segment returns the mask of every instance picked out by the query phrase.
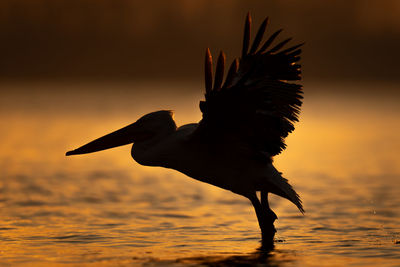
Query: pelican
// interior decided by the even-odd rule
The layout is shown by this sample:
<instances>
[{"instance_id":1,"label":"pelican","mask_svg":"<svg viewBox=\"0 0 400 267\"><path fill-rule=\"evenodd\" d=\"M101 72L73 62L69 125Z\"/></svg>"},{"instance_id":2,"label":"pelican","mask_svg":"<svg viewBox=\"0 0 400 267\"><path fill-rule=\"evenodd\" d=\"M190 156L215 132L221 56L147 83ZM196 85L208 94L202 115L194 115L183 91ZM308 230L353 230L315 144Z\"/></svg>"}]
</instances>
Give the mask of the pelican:
<instances>
[{"instance_id":1,"label":"pelican","mask_svg":"<svg viewBox=\"0 0 400 267\"><path fill-rule=\"evenodd\" d=\"M174 121L172 112L168 110L156 111L145 115L132 124L97 139L74 150L67 152L66 156L90 153L133 143L131 155L138 164L149 166L159 166L176 170L192 178L233 192L249 199L254 207L261 232L262 244L273 245L275 232L274 221L278 218L268 204L268 194L272 193L289 200L304 214L304 211L300 197L288 182L274 166L272 158L286 148L284 138L295 129L293 123L297 121L302 101L302 86L295 82L301 80L301 73L299 63L302 43L285 48L291 38L272 45L282 30L278 30L263 42L263 38L269 19L263 21L251 45L250 44L251 18L249 13L245 21L243 45L241 57L233 61L224 81L225 55L221 50L217 61L214 80L211 52L207 47L205 59L205 99L199 103L203 118L197 123L188 124L178 127Z\"/></svg>"}]
</instances>

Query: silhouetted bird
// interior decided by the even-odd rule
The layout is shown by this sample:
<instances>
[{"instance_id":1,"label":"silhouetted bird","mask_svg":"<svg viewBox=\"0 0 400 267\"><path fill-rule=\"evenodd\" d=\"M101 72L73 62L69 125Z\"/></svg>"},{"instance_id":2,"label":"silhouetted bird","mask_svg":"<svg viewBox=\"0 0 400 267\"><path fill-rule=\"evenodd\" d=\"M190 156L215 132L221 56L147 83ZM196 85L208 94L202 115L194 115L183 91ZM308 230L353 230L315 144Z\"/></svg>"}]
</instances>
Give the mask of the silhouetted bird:
<instances>
[{"instance_id":1,"label":"silhouetted bird","mask_svg":"<svg viewBox=\"0 0 400 267\"><path fill-rule=\"evenodd\" d=\"M272 163L272 157L280 153L285 147L284 138L294 130L293 123L298 120L302 96L301 85L289 81L296 81L301 79L300 65L296 64L300 59L302 43L286 49L282 49L291 39L285 40L271 47L281 30L274 33L260 46L268 22L268 18L262 23L250 48L251 17L248 13L245 24L243 46L241 58L233 60L223 84L225 56L221 51L216 67L214 83L213 84L212 58L207 48L205 60L205 101L200 101L200 109L203 116L200 122L177 127L170 111L163 110L150 113L142 117L134 123L91 142L73 151L69 151L66 155L84 154L133 143L131 155L139 164L150 166L159 166L177 170L193 178L225 189L248 198L254 206L262 234L263 245L272 245L274 235L276 231L273 224L277 217L268 205L268 193L273 193L289 200L295 204L302 213L304 212L299 196L285 178L275 168ZM261 200L257 196L256 191L261 191Z\"/></svg>"}]
</instances>

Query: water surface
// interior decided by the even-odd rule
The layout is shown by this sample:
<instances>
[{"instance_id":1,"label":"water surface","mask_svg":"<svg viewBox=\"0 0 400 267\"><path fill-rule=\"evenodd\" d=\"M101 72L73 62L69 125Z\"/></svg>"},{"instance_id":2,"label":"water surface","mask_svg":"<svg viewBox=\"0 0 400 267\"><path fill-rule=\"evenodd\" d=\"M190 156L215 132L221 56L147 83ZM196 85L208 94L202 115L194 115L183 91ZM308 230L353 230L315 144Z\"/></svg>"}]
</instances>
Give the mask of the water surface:
<instances>
[{"instance_id":1,"label":"water surface","mask_svg":"<svg viewBox=\"0 0 400 267\"><path fill-rule=\"evenodd\" d=\"M201 114L197 107L202 92L184 91L174 92L162 85L124 84L96 86L85 84L2 85L0 96L0 265L59 266L113 266L120 265L173 266L253 264L262 263L274 266L398 266L400 262L400 162L398 154L400 150L398 96L346 97L332 93L308 95L296 131L287 139L288 149L276 158L275 163L302 196L306 212L304 217L291 203L278 197L272 197L272 207L279 217L276 224L278 230L275 250L268 253L259 251L259 230L255 214L249 201L230 192L190 179L176 171L140 166L131 159L129 146L85 156L64 157L66 151L132 122L145 113L160 109L175 109L178 124L199 121Z\"/></svg>"}]
</instances>

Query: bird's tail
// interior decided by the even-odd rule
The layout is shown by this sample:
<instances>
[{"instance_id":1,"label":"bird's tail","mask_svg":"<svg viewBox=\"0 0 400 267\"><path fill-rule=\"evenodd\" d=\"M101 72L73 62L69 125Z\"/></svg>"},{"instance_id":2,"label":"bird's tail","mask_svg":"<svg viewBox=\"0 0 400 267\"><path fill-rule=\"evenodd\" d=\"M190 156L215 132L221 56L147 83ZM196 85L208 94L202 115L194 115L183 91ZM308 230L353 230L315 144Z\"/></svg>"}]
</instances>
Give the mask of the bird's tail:
<instances>
[{"instance_id":1,"label":"bird's tail","mask_svg":"<svg viewBox=\"0 0 400 267\"><path fill-rule=\"evenodd\" d=\"M271 192L287 199L297 206L301 213L304 214L305 212L299 195L298 194L288 182L287 178L282 177L282 173L279 172L273 167L274 170L272 179L269 181L276 187L277 191L275 192Z\"/></svg>"}]
</instances>

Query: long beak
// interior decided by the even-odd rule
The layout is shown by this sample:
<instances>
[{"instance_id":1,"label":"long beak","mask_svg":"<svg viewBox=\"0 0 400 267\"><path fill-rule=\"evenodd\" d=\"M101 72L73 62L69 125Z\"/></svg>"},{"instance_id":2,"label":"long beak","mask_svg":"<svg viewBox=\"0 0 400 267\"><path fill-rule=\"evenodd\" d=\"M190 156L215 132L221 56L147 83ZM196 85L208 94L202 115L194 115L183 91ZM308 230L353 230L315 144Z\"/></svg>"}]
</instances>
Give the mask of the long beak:
<instances>
[{"instance_id":1,"label":"long beak","mask_svg":"<svg viewBox=\"0 0 400 267\"><path fill-rule=\"evenodd\" d=\"M111 148L129 144L134 142L133 137L137 130L137 125L134 123L123 128L106 135L88 143L74 150L66 152L66 156L91 153Z\"/></svg>"}]
</instances>

